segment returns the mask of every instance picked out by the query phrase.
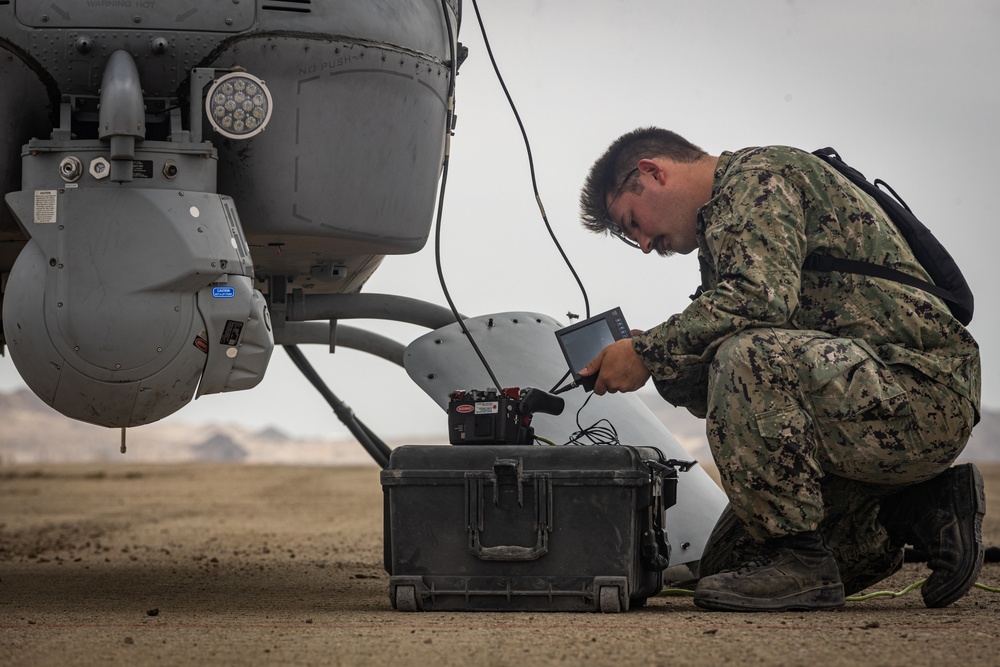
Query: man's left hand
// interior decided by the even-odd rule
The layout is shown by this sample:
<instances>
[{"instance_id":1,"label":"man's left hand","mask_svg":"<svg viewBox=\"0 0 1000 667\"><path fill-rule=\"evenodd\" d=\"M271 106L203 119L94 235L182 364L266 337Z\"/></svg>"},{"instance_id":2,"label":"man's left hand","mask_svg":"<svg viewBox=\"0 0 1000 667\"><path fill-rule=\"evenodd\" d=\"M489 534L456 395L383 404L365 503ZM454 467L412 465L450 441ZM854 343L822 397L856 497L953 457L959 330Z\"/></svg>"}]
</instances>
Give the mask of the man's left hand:
<instances>
[{"instance_id":1,"label":"man's left hand","mask_svg":"<svg viewBox=\"0 0 1000 667\"><path fill-rule=\"evenodd\" d=\"M630 339L622 339L608 346L579 373L583 376L597 375L594 392L600 396L608 392L631 392L640 388L650 379L650 373L636 353Z\"/></svg>"}]
</instances>

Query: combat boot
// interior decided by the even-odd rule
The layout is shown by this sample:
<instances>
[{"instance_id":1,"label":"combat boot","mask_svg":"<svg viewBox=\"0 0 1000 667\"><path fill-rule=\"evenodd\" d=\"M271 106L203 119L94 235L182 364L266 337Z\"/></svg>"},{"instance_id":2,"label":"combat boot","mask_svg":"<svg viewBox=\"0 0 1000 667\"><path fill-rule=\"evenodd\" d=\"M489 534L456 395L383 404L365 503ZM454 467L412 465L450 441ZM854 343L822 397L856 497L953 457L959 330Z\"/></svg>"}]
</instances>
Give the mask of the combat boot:
<instances>
[{"instance_id":1,"label":"combat boot","mask_svg":"<svg viewBox=\"0 0 1000 667\"><path fill-rule=\"evenodd\" d=\"M926 553L931 574L920 588L926 607L944 607L962 598L975 583L983 562L982 521L985 514L985 495L983 478L974 464L969 463L950 468L935 478L908 488L883 500L879 518L894 542L911 544L916 550Z\"/></svg>"},{"instance_id":2,"label":"combat boot","mask_svg":"<svg viewBox=\"0 0 1000 667\"><path fill-rule=\"evenodd\" d=\"M726 506L708 539L699 563L698 576L707 577L737 566L752 559L759 551L762 544L753 540L742 523L736 516L731 504ZM903 566L905 541L891 541L892 543L865 553L850 553L850 560L846 561L833 549L844 588L845 596L850 596L878 583L898 571Z\"/></svg>"},{"instance_id":3,"label":"combat boot","mask_svg":"<svg viewBox=\"0 0 1000 667\"><path fill-rule=\"evenodd\" d=\"M702 578L695 591L694 601L697 606L707 609L725 611L775 611L832 609L842 607L845 603L844 589L834 556L826 547L820 534L813 531L773 539L765 542L758 556L740 567Z\"/></svg>"}]
</instances>

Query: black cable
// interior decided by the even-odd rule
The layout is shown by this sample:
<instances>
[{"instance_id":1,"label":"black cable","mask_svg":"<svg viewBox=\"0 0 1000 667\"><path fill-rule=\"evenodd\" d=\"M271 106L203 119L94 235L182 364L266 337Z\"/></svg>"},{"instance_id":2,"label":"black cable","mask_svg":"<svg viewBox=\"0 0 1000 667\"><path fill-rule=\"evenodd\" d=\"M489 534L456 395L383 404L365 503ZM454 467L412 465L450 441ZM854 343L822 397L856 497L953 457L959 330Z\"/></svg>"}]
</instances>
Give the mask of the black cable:
<instances>
[{"instance_id":1,"label":"black cable","mask_svg":"<svg viewBox=\"0 0 1000 667\"><path fill-rule=\"evenodd\" d=\"M503 388L486 359L453 302L444 277L441 259L441 234L444 200L447 182L450 158L450 139L453 129L455 81L457 74L457 57L455 47L455 39L449 15L447 0L442 0L442 10L447 29L450 54L450 75L446 128L446 148L444 157L437 209L435 236L435 262L440 285L449 306L464 334L469 341L495 386L498 390Z\"/></svg>"},{"instance_id":2,"label":"black cable","mask_svg":"<svg viewBox=\"0 0 1000 667\"><path fill-rule=\"evenodd\" d=\"M444 202L450 161L450 138L452 134L454 119L454 100L457 72L457 56L455 48L455 37L449 14L447 0L442 0L442 11L447 29L450 55L450 74L446 128L446 148L444 157L435 226L435 261L439 282L448 305L491 379L497 389L503 388L458 311L447 287L441 259L441 234ZM538 189L532 153L529 140L521 118L497 65L479 9L477 1L473 0L473 5L491 64L519 127L527 155L533 192L544 224L553 242L577 283L580 289L585 305L586 317L590 317L589 297L579 276L558 240L547 217Z\"/></svg>"},{"instance_id":3,"label":"black cable","mask_svg":"<svg viewBox=\"0 0 1000 667\"><path fill-rule=\"evenodd\" d=\"M590 317L589 297L581 280L558 240L549 222L539 193L530 144L526 131L519 114L495 60L480 12L477 0L472 0L473 5L487 52L497 78L501 86L521 132L527 155L533 192L542 218L549 235L577 283L581 291L585 304L586 318Z\"/></svg>"},{"instance_id":4,"label":"black cable","mask_svg":"<svg viewBox=\"0 0 1000 667\"><path fill-rule=\"evenodd\" d=\"M567 386L561 389L559 387L566 378L570 375L570 371L568 369L548 392L554 394L561 393L570 389L575 388L575 383Z\"/></svg>"},{"instance_id":5,"label":"black cable","mask_svg":"<svg viewBox=\"0 0 1000 667\"><path fill-rule=\"evenodd\" d=\"M573 433L565 445L607 445L612 446L621 444L616 429L608 419L602 418L589 427L583 428L580 423L580 414L595 394L590 393L587 398L581 405L576 414L576 423L579 430ZM608 426L599 426L603 422Z\"/></svg>"}]
</instances>

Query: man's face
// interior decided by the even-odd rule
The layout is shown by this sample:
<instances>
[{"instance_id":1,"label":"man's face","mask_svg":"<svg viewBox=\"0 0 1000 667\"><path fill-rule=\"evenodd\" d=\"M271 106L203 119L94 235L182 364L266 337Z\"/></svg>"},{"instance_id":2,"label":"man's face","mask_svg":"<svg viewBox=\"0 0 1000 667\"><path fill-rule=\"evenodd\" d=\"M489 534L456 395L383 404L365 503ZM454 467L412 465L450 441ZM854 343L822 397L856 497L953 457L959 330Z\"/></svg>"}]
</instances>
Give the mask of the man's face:
<instances>
[{"instance_id":1,"label":"man's face","mask_svg":"<svg viewBox=\"0 0 1000 667\"><path fill-rule=\"evenodd\" d=\"M625 237L636 242L644 253L656 252L662 256L668 256L675 253L687 254L697 248L696 223L698 206L691 207L691 199L680 179L674 179L675 172L665 165L659 165L650 160L642 160L636 177L644 188L637 194L627 185L617 196L609 195L607 199L609 217Z\"/></svg>"}]
</instances>

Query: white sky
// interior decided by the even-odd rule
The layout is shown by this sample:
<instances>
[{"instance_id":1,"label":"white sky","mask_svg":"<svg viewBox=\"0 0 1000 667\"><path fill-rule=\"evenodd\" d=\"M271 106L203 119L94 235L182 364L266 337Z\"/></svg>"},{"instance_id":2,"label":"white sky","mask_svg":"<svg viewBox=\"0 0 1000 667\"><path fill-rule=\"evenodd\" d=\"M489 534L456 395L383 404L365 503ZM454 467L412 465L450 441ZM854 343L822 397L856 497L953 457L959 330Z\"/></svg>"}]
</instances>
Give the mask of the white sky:
<instances>
[{"instance_id":1,"label":"white sky","mask_svg":"<svg viewBox=\"0 0 1000 667\"><path fill-rule=\"evenodd\" d=\"M955 256L977 296L978 309L970 329L982 346L984 406L1000 409L1000 309L992 288L1000 279L996 270L1000 233L990 194L998 182L1000 98L1000 4L993 0L615 0L481 0L481 9L493 50L531 140L539 187L549 219L588 290L593 314L620 305L632 327L649 328L683 308L699 280L695 255L665 259L643 255L614 240L586 233L578 223L578 190L590 165L615 137L640 125L659 125L677 131L712 154L760 144L787 144L810 150L830 145L870 178L885 178ZM444 212L443 268L458 309L469 315L521 310L549 314L567 323L566 311L583 314L583 299L542 225L534 199L520 134L490 66L471 2L466 0L460 41L471 50L457 80L457 124ZM344 348L332 355L313 347L305 351L331 386L375 432L387 438L446 433L446 416L397 366ZM230 421L253 427L273 425L300 437L346 433L327 406L278 349L262 384L252 391L202 397L169 420ZM364 291L394 293L445 304L434 270L433 241L420 254L387 258ZM426 332L418 327L355 321L405 342ZM23 386L8 357L0 361L0 390Z\"/></svg>"}]
</instances>

